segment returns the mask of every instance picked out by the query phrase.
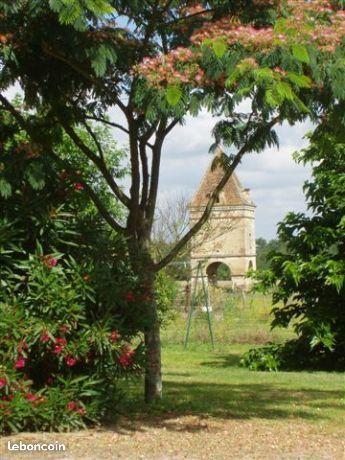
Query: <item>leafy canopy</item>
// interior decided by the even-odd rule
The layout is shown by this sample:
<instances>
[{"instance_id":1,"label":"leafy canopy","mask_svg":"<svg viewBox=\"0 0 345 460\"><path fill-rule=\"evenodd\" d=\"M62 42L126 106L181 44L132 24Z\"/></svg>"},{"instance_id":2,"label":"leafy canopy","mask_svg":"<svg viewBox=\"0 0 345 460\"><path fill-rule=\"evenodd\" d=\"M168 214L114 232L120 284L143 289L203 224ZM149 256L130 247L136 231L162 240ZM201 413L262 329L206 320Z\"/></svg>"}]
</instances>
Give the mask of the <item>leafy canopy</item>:
<instances>
[{"instance_id":1,"label":"leafy canopy","mask_svg":"<svg viewBox=\"0 0 345 460\"><path fill-rule=\"evenodd\" d=\"M270 269L258 273L257 278L260 282L258 288L273 289L273 297L274 305L283 302L283 306L273 308L274 319L272 326L287 326L292 323L302 343L315 354L314 364L325 362L331 367L344 366L345 346L345 322L343 313L345 293L345 151L345 131L344 104L338 104L330 116L324 120L310 137L310 145L297 156L299 162L309 162L313 164L312 180L305 183L304 189L310 214L290 212L279 225L279 238L285 244L286 250L273 252L271 256Z\"/></svg>"}]
</instances>

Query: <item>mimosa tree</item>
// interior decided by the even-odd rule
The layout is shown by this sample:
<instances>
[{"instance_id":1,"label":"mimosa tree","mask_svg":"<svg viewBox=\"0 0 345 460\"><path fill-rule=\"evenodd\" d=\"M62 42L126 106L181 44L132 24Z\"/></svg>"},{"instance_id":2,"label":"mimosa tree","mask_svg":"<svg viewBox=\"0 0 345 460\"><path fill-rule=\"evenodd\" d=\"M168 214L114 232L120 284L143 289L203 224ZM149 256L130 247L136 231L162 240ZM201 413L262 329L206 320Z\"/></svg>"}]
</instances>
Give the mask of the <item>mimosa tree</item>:
<instances>
[{"instance_id":1,"label":"mimosa tree","mask_svg":"<svg viewBox=\"0 0 345 460\"><path fill-rule=\"evenodd\" d=\"M310 117L314 121L325 115L335 99L344 97L344 58L342 44L344 33L344 14L341 1L263 0L224 1L220 0L195 2L175 0L124 0L15 0L0 4L0 66L1 110L10 111L30 137L35 148L58 163L64 162L64 167L94 203L100 214L111 227L125 236L133 269L140 280L145 296L153 299L147 306L147 324L145 328L146 358L145 393L146 401L150 402L160 397L162 392L159 325L153 287L156 273L169 263L206 221L220 192L245 154L262 151L266 146L279 144L274 127L285 121L292 124ZM212 194L201 218L161 260L154 260L150 251L150 240L157 199L162 148L166 138L188 113L194 116L205 106L211 112L225 118L213 128L215 141L231 148L230 154L223 157L224 175ZM54 145L64 131L82 154L97 167L115 200L120 202L126 210L126 222L118 222L98 196L97 186L58 155ZM108 125L125 133L128 137L131 184L127 193L115 179L90 121ZM4 91L16 82L22 86L31 115L25 118L5 97ZM77 126L84 126L98 148L90 149L78 135ZM109 110L115 108L122 114L123 123L116 117L108 117Z\"/></svg>"}]
</instances>

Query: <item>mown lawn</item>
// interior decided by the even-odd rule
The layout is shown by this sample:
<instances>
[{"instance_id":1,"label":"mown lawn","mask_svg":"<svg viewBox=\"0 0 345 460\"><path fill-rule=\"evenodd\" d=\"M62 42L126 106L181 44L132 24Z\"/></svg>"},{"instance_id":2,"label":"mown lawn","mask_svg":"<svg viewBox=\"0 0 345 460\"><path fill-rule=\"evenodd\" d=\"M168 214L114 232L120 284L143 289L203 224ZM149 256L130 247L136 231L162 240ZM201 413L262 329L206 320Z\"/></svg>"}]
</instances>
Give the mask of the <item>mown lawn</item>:
<instances>
[{"instance_id":1,"label":"mown lawn","mask_svg":"<svg viewBox=\"0 0 345 460\"><path fill-rule=\"evenodd\" d=\"M130 401L122 404L122 415L110 423L98 428L72 433L29 433L14 435L0 440L0 458L6 460L44 459L75 460L113 459L132 460L282 460L343 460L345 456L344 391L345 383L344 374L320 372L278 373L255 372L239 367L239 360L242 353L248 349L249 345L220 345L213 352L208 345L194 344L187 352L180 346L165 346L163 350L164 400L150 409L142 403L142 382L124 384L123 389ZM7 452L7 440L13 442L63 442L67 447L63 456L42 454Z\"/></svg>"},{"instance_id":2,"label":"mown lawn","mask_svg":"<svg viewBox=\"0 0 345 460\"><path fill-rule=\"evenodd\" d=\"M285 419L290 420L296 419L326 424L330 429L345 426L345 376L341 373L315 372L255 372L239 366L240 356L248 349L250 345L217 346L214 352L209 346L197 344L186 351L180 346L165 346L163 353L164 400L149 411L162 415L166 413L197 415L210 415L214 417L238 419L248 419L257 418L269 420ZM137 385L132 385L133 396L127 409L136 414L147 412L147 408L139 403L140 399Z\"/></svg>"}]
</instances>

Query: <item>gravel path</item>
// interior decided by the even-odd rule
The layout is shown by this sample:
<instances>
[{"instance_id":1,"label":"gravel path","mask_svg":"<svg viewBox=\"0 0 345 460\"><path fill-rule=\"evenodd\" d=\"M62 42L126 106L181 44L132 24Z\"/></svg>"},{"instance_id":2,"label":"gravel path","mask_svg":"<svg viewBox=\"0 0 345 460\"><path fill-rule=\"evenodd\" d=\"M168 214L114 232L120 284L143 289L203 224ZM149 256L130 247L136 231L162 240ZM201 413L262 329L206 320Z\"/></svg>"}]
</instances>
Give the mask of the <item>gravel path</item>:
<instances>
[{"instance_id":1,"label":"gravel path","mask_svg":"<svg viewBox=\"0 0 345 460\"><path fill-rule=\"evenodd\" d=\"M85 460L112 459L134 460L138 459L157 460L171 460L188 459L193 460L252 459L273 460L280 459L345 460L345 429L332 429L329 424L309 423L300 420L224 419L211 417L187 416L180 416L165 414L164 418L149 418L132 421L124 419L114 428L97 429L64 434L46 433L28 433L2 438L0 442L0 460L20 459L51 459L68 460L81 459ZM50 443L60 442L66 445L66 453L25 453L7 452L7 442L20 442L35 443L39 442Z\"/></svg>"}]
</instances>

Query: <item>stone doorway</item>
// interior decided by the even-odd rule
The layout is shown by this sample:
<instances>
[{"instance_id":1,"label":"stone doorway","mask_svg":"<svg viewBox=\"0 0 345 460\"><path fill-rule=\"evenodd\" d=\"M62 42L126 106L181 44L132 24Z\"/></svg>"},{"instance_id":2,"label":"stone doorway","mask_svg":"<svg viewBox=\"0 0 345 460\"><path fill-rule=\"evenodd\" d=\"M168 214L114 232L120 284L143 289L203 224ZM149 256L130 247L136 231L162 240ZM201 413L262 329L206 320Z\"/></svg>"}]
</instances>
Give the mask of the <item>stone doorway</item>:
<instances>
[{"instance_id":1,"label":"stone doorway","mask_svg":"<svg viewBox=\"0 0 345 460\"><path fill-rule=\"evenodd\" d=\"M231 271L229 267L229 266L222 262L214 262L207 266L206 271L207 276L210 283L215 284L219 281L230 281L231 279Z\"/></svg>"}]
</instances>

